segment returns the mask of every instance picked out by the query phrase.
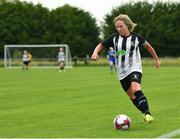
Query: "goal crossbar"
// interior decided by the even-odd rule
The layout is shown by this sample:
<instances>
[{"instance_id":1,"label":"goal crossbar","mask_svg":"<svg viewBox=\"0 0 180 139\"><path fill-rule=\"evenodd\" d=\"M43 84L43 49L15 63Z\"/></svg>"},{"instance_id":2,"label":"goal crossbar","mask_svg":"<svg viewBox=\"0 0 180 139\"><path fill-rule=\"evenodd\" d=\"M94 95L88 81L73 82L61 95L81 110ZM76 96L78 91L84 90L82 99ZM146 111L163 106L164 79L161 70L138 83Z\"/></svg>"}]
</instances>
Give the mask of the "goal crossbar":
<instances>
[{"instance_id":1,"label":"goal crossbar","mask_svg":"<svg viewBox=\"0 0 180 139\"><path fill-rule=\"evenodd\" d=\"M38 45L32 44L34 45L4 45L4 48L11 47L19 47L23 48L36 47L68 47L68 45L66 44L44 44L46 45L42 44L44 45L40 44L42 45L36 44Z\"/></svg>"}]
</instances>

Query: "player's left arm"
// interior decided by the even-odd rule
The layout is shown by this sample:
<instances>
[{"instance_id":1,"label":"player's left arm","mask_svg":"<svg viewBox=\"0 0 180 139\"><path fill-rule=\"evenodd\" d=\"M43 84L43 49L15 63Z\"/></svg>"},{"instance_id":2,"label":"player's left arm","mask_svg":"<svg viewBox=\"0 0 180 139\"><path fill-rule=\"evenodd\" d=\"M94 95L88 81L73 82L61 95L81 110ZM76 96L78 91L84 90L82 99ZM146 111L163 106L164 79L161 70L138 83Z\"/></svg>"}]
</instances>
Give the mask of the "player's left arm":
<instances>
[{"instance_id":1,"label":"player's left arm","mask_svg":"<svg viewBox=\"0 0 180 139\"><path fill-rule=\"evenodd\" d=\"M153 47L146 41L144 46L151 55L155 61L155 65L157 69L158 68L160 67L160 61Z\"/></svg>"}]
</instances>

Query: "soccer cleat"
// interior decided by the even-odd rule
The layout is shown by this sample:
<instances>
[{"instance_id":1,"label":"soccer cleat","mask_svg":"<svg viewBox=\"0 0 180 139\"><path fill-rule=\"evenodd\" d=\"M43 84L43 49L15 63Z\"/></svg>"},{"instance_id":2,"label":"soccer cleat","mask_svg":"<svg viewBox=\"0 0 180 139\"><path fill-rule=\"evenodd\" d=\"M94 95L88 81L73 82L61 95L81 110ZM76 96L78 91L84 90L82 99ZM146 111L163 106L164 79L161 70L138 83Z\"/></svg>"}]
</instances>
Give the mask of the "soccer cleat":
<instances>
[{"instance_id":1,"label":"soccer cleat","mask_svg":"<svg viewBox=\"0 0 180 139\"><path fill-rule=\"evenodd\" d=\"M147 115L143 114L144 121L145 123L149 123L153 122L154 119L151 115L147 114L145 114Z\"/></svg>"}]
</instances>

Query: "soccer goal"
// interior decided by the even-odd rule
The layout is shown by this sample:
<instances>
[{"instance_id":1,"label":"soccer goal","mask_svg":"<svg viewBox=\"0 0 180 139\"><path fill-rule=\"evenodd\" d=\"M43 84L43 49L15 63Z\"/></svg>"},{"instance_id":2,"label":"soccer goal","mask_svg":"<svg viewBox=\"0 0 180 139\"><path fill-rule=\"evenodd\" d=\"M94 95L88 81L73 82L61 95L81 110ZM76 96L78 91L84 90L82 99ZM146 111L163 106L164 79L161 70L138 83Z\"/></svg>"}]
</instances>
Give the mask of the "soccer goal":
<instances>
[{"instance_id":1,"label":"soccer goal","mask_svg":"<svg viewBox=\"0 0 180 139\"><path fill-rule=\"evenodd\" d=\"M32 56L32 60L30 64L31 67L57 67L58 65L58 56L59 48L63 48L65 53L65 67L72 67L72 59L70 49L67 44L57 44L51 45L53 44L48 44L46 45L5 45L4 48L4 67L8 68L11 67L22 67L23 62L22 61L22 57L24 50L25 50L31 54Z\"/></svg>"}]
</instances>

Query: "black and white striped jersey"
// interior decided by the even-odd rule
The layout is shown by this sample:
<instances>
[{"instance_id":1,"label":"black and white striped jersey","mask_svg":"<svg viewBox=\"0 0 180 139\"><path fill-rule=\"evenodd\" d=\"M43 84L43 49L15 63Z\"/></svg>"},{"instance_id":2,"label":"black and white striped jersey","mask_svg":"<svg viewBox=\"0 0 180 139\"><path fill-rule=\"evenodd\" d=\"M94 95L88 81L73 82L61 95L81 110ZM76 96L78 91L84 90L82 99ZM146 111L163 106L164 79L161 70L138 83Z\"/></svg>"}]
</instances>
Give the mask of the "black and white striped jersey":
<instances>
[{"instance_id":1,"label":"black and white striped jersey","mask_svg":"<svg viewBox=\"0 0 180 139\"><path fill-rule=\"evenodd\" d=\"M110 47L114 47L114 49L116 52L116 66L119 80L121 80L125 78L127 76L134 71L138 71L138 72L142 73L142 68L140 51L139 48L144 46L147 42L142 36L135 34L131 34L128 36L127 37L121 36L118 34L114 34L110 36L101 43L104 47L108 48Z\"/></svg>"}]
</instances>

